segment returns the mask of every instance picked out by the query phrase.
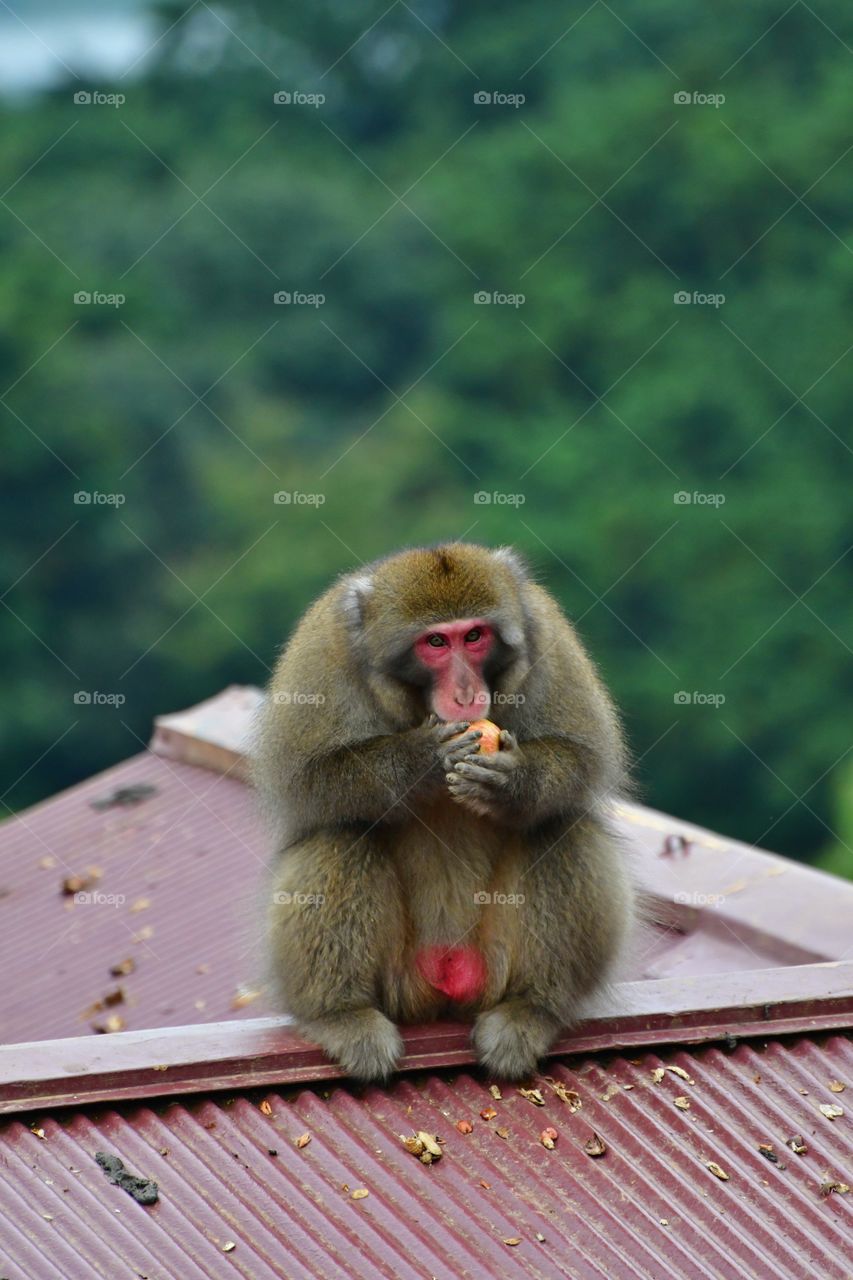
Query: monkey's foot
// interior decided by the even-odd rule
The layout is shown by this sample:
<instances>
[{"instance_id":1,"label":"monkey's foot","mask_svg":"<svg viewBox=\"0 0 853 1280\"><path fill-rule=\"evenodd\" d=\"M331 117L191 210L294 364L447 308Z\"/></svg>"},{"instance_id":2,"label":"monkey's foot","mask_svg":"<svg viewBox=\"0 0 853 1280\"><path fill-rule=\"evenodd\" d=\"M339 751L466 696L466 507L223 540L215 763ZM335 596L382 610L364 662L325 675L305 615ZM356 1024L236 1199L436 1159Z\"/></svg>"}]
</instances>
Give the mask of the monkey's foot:
<instances>
[{"instance_id":1,"label":"monkey's foot","mask_svg":"<svg viewBox=\"0 0 853 1280\"><path fill-rule=\"evenodd\" d=\"M490 1073L501 1079L516 1080L530 1076L536 1069L539 1060L553 1043L560 1025L551 1015L519 999L510 999L479 1015L475 1023L472 1037L479 1061Z\"/></svg>"},{"instance_id":2,"label":"monkey's foot","mask_svg":"<svg viewBox=\"0 0 853 1280\"><path fill-rule=\"evenodd\" d=\"M366 1008L327 1016L301 1024L301 1030L307 1037L319 1043L328 1056L336 1060L350 1076L363 1081L385 1081L395 1069L403 1051L403 1042L397 1027L377 1009Z\"/></svg>"}]
</instances>

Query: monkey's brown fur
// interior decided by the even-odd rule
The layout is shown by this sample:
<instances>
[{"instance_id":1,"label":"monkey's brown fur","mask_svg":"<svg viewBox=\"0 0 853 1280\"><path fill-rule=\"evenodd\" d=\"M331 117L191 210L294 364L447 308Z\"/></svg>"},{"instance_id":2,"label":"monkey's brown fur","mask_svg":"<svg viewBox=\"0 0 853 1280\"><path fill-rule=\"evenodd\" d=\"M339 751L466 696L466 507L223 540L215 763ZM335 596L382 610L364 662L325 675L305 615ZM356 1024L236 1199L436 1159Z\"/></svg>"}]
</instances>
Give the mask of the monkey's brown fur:
<instances>
[{"instance_id":1,"label":"monkey's brown fur","mask_svg":"<svg viewBox=\"0 0 853 1280\"><path fill-rule=\"evenodd\" d=\"M452 542L439 548L407 550L340 580L308 609L276 666L256 752L256 781L277 824L279 847L268 923L272 976L282 1002L300 1028L356 1077L382 1079L394 1068L402 1048L396 1024L443 1016L471 1018L478 1059L498 1077L523 1078L577 1013L582 1001L605 981L632 921L633 893L623 855L607 826L607 802L623 783L625 757L617 716L579 639L552 597L532 580L515 552ZM490 757L474 756L471 738L450 741L450 727L428 715L428 688L406 680L406 656L416 635L445 620L487 617L501 638L502 668L491 681L492 705L483 712L503 728L505 749ZM484 993L469 1005L452 1004L419 974L414 955L423 946L464 944L482 952L488 972Z\"/></svg>"}]
</instances>

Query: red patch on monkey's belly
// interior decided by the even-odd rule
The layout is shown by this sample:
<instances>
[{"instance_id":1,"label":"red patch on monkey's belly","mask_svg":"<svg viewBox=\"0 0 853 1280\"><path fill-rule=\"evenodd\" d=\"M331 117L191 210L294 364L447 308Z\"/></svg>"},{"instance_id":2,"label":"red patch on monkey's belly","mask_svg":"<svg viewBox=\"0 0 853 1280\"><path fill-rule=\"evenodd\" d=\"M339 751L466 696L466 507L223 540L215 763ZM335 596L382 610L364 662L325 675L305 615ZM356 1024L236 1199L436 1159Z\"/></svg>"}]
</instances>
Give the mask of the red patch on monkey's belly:
<instances>
[{"instance_id":1,"label":"red patch on monkey's belly","mask_svg":"<svg viewBox=\"0 0 853 1280\"><path fill-rule=\"evenodd\" d=\"M416 965L420 973L432 987L440 991L453 1001L470 1002L481 996L486 986L487 970L483 956L476 948L468 946L450 947L432 946L420 950L416 956Z\"/></svg>"}]
</instances>

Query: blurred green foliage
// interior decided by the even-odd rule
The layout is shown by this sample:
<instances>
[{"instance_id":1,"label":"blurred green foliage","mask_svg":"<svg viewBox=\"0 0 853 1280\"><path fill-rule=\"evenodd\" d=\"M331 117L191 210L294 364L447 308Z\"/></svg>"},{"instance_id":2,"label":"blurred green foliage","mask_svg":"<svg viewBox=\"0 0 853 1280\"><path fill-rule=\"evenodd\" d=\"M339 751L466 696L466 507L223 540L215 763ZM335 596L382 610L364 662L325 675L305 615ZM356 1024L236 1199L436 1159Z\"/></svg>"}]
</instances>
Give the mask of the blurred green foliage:
<instances>
[{"instance_id":1,"label":"blurred green foliage","mask_svg":"<svg viewBox=\"0 0 853 1280\"><path fill-rule=\"evenodd\" d=\"M6 494L0 512L4 551L2 761L8 807L25 805L140 749L154 714L185 706L234 681L261 682L295 617L334 574L400 545L462 536L521 547L576 621L623 709L647 803L806 859L831 846L833 868L853 875L853 857L835 829L845 808L838 763L851 745L845 691L851 650L849 410L851 251L849 84L853 15L840 2L809 8L651 0L556 9L545 1L345 5L323 0L292 13L269 1L227 10L161 5L164 35L140 68L113 85L68 85L3 111L0 312L0 376ZM73 704L78 689L122 694L122 707ZM124 105L74 104L80 89L125 94ZM124 294L122 306L74 304L78 290ZM523 306L475 304L477 290L525 295ZM280 290L325 295L323 306L274 304ZM722 306L673 303L679 291L726 295ZM326 95L322 105L274 103L275 91ZM477 92L524 94L523 106L475 102ZM79 491L124 495L123 505L73 502ZM675 102L679 92L726 95L722 105ZM277 491L322 495L322 504L273 502ZM723 495L724 505L674 501L677 492ZM475 492L522 495L515 503L475 503Z\"/></svg>"}]
</instances>

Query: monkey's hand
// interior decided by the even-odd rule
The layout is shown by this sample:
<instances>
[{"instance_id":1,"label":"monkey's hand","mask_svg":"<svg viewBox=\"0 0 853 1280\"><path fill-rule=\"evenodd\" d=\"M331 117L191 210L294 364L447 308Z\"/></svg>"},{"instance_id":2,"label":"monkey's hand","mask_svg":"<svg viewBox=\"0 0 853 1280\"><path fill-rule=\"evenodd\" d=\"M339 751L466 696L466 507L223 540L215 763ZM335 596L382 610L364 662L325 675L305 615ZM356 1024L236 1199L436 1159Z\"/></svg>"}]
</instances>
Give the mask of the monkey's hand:
<instances>
[{"instance_id":1,"label":"monkey's hand","mask_svg":"<svg viewBox=\"0 0 853 1280\"><path fill-rule=\"evenodd\" d=\"M491 817L502 817L513 804L514 784L523 761L523 753L515 737L508 730L501 730L498 752L485 755L478 753L476 742L463 748L454 758L452 769L446 773L448 788L453 799L470 811L480 816ZM467 733L459 744L473 736Z\"/></svg>"},{"instance_id":2,"label":"monkey's hand","mask_svg":"<svg viewBox=\"0 0 853 1280\"><path fill-rule=\"evenodd\" d=\"M446 774L460 761L476 750L477 744L481 735L479 730L469 731L469 721L444 722L434 714L429 716L421 727L422 731L427 732L435 745L442 771Z\"/></svg>"}]
</instances>

